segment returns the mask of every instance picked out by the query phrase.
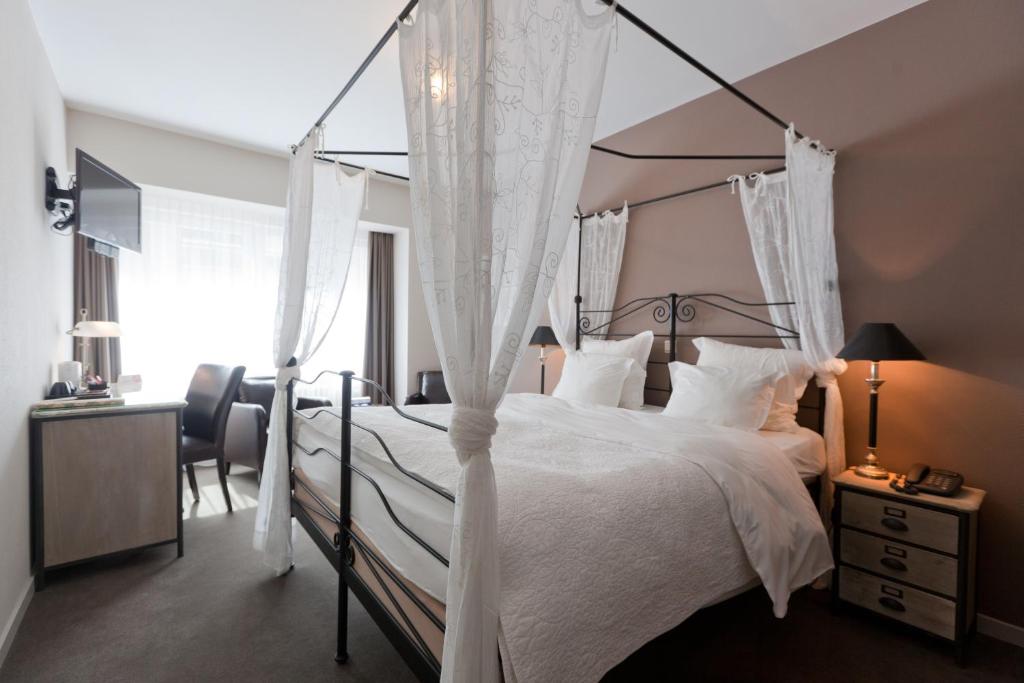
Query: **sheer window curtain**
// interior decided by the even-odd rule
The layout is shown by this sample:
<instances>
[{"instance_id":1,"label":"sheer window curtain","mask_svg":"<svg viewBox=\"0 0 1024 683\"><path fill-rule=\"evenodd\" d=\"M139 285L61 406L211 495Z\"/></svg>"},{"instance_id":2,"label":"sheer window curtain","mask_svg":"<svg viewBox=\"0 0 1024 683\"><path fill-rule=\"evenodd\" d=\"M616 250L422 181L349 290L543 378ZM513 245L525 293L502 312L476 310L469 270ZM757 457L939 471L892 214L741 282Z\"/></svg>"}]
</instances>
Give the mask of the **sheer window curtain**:
<instances>
[{"instance_id":1,"label":"sheer window curtain","mask_svg":"<svg viewBox=\"0 0 1024 683\"><path fill-rule=\"evenodd\" d=\"M124 373L142 375L144 392L168 396L183 396L196 366L204 361L246 366L248 376L274 375L274 366L267 339L272 338L285 213L284 208L145 185L142 194L143 254L122 250L119 257L119 297ZM361 370L366 299L366 232L360 229L355 240L348 284L337 315L341 323L331 330L320 353L306 366L309 373L326 368ZM340 387L328 382L308 389L308 394L340 401Z\"/></svg>"},{"instance_id":2,"label":"sheer window curtain","mask_svg":"<svg viewBox=\"0 0 1024 683\"><path fill-rule=\"evenodd\" d=\"M499 572L496 485L488 447L498 426L494 415L527 337L548 299L565 245L582 180L601 94L614 11L588 16L577 0L476 0L422 0L414 24L399 24L400 61L405 95L413 223L427 310L453 407L449 436L460 464L446 597L447 606L441 681L496 683L500 680L498 653Z\"/></svg>"},{"instance_id":3,"label":"sheer window curtain","mask_svg":"<svg viewBox=\"0 0 1024 683\"><path fill-rule=\"evenodd\" d=\"M120 296L124 372L142 375L144 391L173 396L184 396L197 364L209 362L246 366L248 375L272 375L273 365L266 341L273 333L273 314L267 312L268 304L276 299L276 274L280 264L284 212L282 208L145 185L142 192L142 254L121 250Z\"/></svg>"},{"instance_id":4,"label":"sheer window curtain","mask_svg":"<svg viewBox=\"0 0 1024 683\"><path fill-rule=\"evenodd\" d=\"M582 255L579 259L580 294L583 300L581 306L582 310L608 310L614 307L625 244L628 221L628 207L625 203L619 213L608 212L582 220ZM575 349L576 333L575 303L577 272L577 256L580 252L580 222L577 217L573 222L563 257L548 304L551 326L562 348L567 352ZM611 314L585 314L591 328L605 324L611 319ZM589 338L603 339L605 334L596 334Z\"/></svg>"}]
</instances>

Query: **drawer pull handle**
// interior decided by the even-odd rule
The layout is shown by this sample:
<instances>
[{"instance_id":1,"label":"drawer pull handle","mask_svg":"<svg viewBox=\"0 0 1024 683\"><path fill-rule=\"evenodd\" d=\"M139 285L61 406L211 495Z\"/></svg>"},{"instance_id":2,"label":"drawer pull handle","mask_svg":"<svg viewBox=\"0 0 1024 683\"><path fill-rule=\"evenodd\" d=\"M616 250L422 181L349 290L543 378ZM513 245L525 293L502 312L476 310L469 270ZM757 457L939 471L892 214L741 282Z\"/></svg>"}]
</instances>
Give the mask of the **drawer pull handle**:
<instances>
[{"instance_id":1,"label":"drawer pull handle","mask_svg":"<svg viewBox=\"0 0 1024 683\"><path fill-rule=\"evenodd\" d=\"M891 530L898 531L907 531L908 527L906 523L901 520L890 517L885 517L881 519L881 524Z\"/></svg>"},{"instance_id":2,"label":"drawer pull handle","mask_svg":"<svg viewBox=\"0 0 1024 683\"><path fill-rule=\"evenodd\" d=\"M891 610L899 612L905 612L906 610L904 605L896 599L888 597L880 597L878 601L884 607Z\"/></svg>"},{"instance_id":3,"label":"drawer pull handle","mask_svg":"<svg viewBox=\"0 0 1024 683\"><path fill-rule=\"evenodd\" d=\"M907 571L907 567L905 563L895 558L889 557L885 557L880 559L880 562L883 566L893 571L898 571L902 572Z\"/></svg>"}]
</instances>

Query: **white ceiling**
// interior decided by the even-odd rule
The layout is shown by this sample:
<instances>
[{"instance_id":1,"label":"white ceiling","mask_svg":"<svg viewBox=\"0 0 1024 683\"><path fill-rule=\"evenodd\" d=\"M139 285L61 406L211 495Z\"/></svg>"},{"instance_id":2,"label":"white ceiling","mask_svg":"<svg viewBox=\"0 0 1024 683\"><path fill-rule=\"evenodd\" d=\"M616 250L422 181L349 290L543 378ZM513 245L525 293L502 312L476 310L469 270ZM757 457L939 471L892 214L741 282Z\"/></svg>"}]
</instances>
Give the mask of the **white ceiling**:
<instances>
[{"instance_id":1,"label":"white ceiling","mask_svg":"<svg viewBox=\"0 0 1024 683\"><path fill-rule=\"evenodd\" d=\"M70 107L99 112L281 155L308 130L394 19L406 0L29 0L61 90ZM624 0L625 6L732 83L920 3L915 0ZM714 90L716 86L620 17L612 48L597 132L598 140ZM406 146L403 108L397 62L397 38L393 38L328 121L328 146L337 149L404 150ZM405 158L366 157L352 160L406 174ZM774 113L799 125L799 113L773 103Z\"/></svg>"}]
</instances>

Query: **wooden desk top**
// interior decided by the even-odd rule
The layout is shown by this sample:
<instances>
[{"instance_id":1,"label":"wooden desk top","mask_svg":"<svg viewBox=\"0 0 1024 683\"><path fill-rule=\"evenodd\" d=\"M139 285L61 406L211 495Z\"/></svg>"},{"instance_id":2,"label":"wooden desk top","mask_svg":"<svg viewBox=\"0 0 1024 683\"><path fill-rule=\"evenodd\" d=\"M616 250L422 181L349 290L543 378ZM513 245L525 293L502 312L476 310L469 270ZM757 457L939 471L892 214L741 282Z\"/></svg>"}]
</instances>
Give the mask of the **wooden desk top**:
<instances>
[{"instance_id":1,"label":"wooden desk top","mask_svg":"<svg viewBox=\"0 0 1024 683\"><path fill-rule=\"evenodd\" d=\"M170 399L142 394L127 394L123 405L89 406L90 399L81 400L82 407L77 407L65 409L47 409L43 410L35 409L30 412L30 419L43 420L64 417L75 417L82 416L115 414L120 412L168 409L181 409L187 405L186 401L179 399Z\"/></svg>"}]
</instances>

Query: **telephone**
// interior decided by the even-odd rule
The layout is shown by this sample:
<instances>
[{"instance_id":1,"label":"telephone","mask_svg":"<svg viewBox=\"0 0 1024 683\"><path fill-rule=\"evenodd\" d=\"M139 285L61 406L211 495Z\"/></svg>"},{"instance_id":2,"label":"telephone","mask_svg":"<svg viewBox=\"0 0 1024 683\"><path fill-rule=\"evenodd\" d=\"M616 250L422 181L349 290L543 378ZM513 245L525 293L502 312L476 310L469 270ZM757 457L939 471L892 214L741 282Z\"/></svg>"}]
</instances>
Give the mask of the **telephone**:
<instances>
[{"instance_id":1,"label":"telephone","mask_svg":"<svg viewBox=\"0 0 1024 683\"><path fill-rule=\"evenodd\" d=\"M918 463L913 465L905 475L901 475L891 481L890 485L894 490L913 495L922 492L942 496L951 496L957 493L965 481L961 474L947 470L937 469L932 469L926 464Z\"/></svg>"}]
</instances>

